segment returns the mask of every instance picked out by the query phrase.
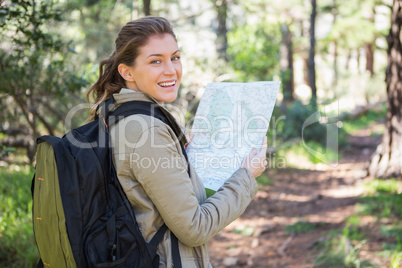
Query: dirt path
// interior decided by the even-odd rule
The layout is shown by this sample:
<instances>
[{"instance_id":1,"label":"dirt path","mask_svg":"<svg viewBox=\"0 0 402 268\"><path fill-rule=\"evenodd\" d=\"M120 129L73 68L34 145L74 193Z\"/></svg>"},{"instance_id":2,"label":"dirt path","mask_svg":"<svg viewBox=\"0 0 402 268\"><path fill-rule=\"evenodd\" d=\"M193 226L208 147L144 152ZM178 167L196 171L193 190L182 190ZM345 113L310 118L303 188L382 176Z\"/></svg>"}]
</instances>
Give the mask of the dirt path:
<instances>
[{"instance_id":1,"label":"dirt path","mask_svg":"<svg viewBox=\"0 0 402 268\"><path fill-rule=\"evenodd\" d=\"M263 187L258 193L255 199L243 215L215 237L211 242L210 247L212 262L215 268L226 267L312 267L314 254L317 250L315 246L329 230L342 228L345 218L355 213L355 205L358 197L363 192L362 181L366 174L366 169L370 156L381 141L381 137L376 136L372 137L367 131L361 131L354 136L347 137L351 146L342 153L343 157L336 167L331 167L327 165L316 165L309 170L293 169L268 170L266 175L273 180L273 185ZM292 235L285 232L285 227L299 221L303 221L321 224L312 232Z\"/></svg>"}]
</instances>

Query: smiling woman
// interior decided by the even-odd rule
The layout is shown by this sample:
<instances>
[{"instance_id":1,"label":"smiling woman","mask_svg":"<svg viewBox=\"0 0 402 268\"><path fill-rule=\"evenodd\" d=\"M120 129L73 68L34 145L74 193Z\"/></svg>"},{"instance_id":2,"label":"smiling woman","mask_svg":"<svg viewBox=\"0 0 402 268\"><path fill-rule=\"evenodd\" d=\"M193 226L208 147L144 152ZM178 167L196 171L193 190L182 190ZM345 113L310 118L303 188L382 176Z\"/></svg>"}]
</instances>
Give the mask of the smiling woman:
<instances>
[{"instance_id":1,"label":"smiling woman","mask_svg":"<svg viewBox=\"0 0 402 268\"><path fill-rule=\"evenodd\" d=\"M178 89L180 85L182 71L182 67L180 59L180 51L174 37L169 34L164 34L160 36L158 35L151 36L145 46L140 48L140 52L132 67L122 63L117 67L120 74L126 81L127 88L132 90L145 92L161 103L174 101L177 97Z\"/></svg>"},{"instance_id":2,"label":"smiling woman","mask_svg":"<svg viewBox=\"0 0 402 268\"><path fill-rule=\"evenodd\" d=\"M145 17L128 23L120 31L115 42L116 48L109 58L101 61L99 79L89 90L87 97L93 96L95 102L90 115L94 118L98 105L105 101L114 99L114 107L142 106L151 107L161 112L163 117L153 117L153 109L143 114L131 114L114 124L109 122L108 129L114 164L118 179L134 211L141 233L147 242L160 241L157 248L157 254L153 261L154 267L211 267L208 250L208 241L217 233L242 214L259 189L255 179L264 171L266 164L266 139L260 151L253 150L240 167L214 195L208 198L200 179L193 168L187 161L185 147L188 142L176 120L161 104L174 101L177 97L182 75L181 54L171 26L166 19L158 17ZM113 257L120 254L112 251Z\"/></svg>"}]
</instances>

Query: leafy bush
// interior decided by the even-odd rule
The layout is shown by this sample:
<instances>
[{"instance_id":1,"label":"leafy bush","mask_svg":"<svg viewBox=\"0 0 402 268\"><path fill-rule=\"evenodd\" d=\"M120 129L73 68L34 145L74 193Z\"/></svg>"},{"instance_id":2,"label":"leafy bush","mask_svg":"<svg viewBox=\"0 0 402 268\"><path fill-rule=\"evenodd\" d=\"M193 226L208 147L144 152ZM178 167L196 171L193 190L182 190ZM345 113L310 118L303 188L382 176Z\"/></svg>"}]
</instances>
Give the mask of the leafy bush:
<instances>
[{"instance_id":1,"label":"leafy bush","mask_svg":"<svg viewBox=\"0 0 402 268\"><path fill-rule=\"evenodd\" d=\"M315 229L324 225L324 223L316 223L301 221L299 221L294 224L290 225L289 225L285 227L285 233L291 233L298 234L310 232L315 230Z\"/></svg>"},{"instance_id":2,"label":"leafy bush","mask_svg":"<svg viewBox=\"0 0 402 268\"><path fill-rule=\"evenodd\" d=\"M271 185L273 184L271 180L263 173L264 174L262 174L257 178L256 179L258 184L262 186L266 186Z\"/></svg>"},{"instance_id":3,"label":"leafy bush","mask_svg":"<svg viewBox=\"0 0 402 268\"><path fill-rule=\"evenodd\" d=\"M374 180L366 185L367 191L367 196L361 198L361 204L358 209L365 214L370 215L375 215L378 217L383 217L385 218L394 217L402 219L402 196L399 191L402 189L402 182L392 179L388 180Z\"/></svg>"},{"instance_id":4,"label":"leafy bush","mask_svg":"<svg viewBox=\"0 0 402 268\"><path fill-rule=\"evenodd\" d=\"M39 257L33 236L32 217L31 211L32 207L32 202L30 190L31 182L33 171L28 169L18 170L13 170L2 167L0 169L0 241L0 267L32 267L38 261Z\"/></svg>"},{"instance_id":5,"label":"leafy bush","mask_svg":"<svg viewBox=\"0 0 402 268\"><path fill-rule=\"evenodd\" d=\"M243 26L239 26L228 33L228 55L231 60L230 63L234 69L238 74L241 81L249 81L272 80L274 74L278 73L279 59L279 49L281 37L279 25L270 23L270 24L262 22L260 23L251 25L247 24Z\"/></svg>"},{"instance_id":6,"label":"leafy bush","mask_svg":"<svg viewBox=\"0 0 402 268\"><path fill-rule=\"evenodd\" d=\"M349 237L350 233L344 230L341 234L337 233L333 233L329 234L329 239L319 244L320 250L318 254L315 259L314 267L373 267L369 262L359 259L358 255L361 248L366 241L362 241L357 243L351 243L351 237Z\"/></svg>"},{"instance_id":7,"label":"leafy bush","mask_svg":"<svg viewBox=\"0 0 402 268\"><path fill-rule=\"evenodd\" d=\"M282 157L286 159L286 166L290 167L303 168L307 165L311 164L326 163L333 163L341 159L341 155L336 151L334 151L330 148L326 148L317 142L312 141L304 143L300 142L286 146L280 147L277 154L277 158Z\"/></svg>"},{"instance_id":8,"label":"leafy bush","mask_svg":"<svg viewBox=\"0 0 402 268\"><path fill-rule=\"evenodd\" d=\"M283 123L281 134L283 139L287 140L295 138L302 138L302 133L304 141L316 141L324 145L326 141L326 127L319 122L319 118L315 116L317 110L311 105L304 105L298 100L291 105L287 107L286 118ZM316 122L308 126L303 129L303 125L307 119L311 117Z\"/></svg>"},{"instance_id":9,"label":"leafy bush","mask_svg":"<svg viewBox=\"0 0 402 268\"><path fill-rule=\"evenodd\" d=\"M387 108L385 104L382 104L379 109L371 109L366 112L368 113L363 114L363 115L353 119L346 117L346 118L342 123L342 129L344 129L348 134L352 134L357 131L363 129L368 126L376 122L378 122L385 119L386 117L386 112Z\"/></svg>"}]
</instances>

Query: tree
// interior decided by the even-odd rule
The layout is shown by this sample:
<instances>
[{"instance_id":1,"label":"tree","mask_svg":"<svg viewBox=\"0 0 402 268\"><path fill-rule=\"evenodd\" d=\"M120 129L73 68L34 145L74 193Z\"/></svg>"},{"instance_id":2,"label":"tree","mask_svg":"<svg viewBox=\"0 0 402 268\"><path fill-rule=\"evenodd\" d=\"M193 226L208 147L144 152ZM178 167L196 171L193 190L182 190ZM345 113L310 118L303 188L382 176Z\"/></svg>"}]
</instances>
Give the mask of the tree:
<instances>
[{"instance_id":1,"label":"tree","mask_svg":"<svg viewBox=\"0 0 402 268\"><path fill-rule=\"evenodd\" d=\"M317 97L316 81L315 64L315 29L316 11L317 7L316 4L316 0L311 0L311 4L312 8L310 19L310 46L308 62L308 70L309 84L311 88L312 93L311 102L314 107L316 105Z\"/></svg>"},{"instance_id":2,"label":"tree","mask_svg":"<svg viewBox=\"0 0 402 268\"><path fill-rule=\"evenodd\" d=\"M290 30L288 25L282 23L281 27L282 37L282 42L280 48L281 59L280 60L281 74L282 84L284 99L284 103L291 102L294 100L294 79L293 56L293 49L292 34Z\"/></svg>"},{"instance_id":3,"label":"tree","mask_svg":"<svg viewBox=\"0 0 402 268\"><path fill-rule=\"evenodd\" d=\"M369 176L385 178L390 177L397 177L401 178L402 172L402 64L402 39L401 41L402 34L401 30L402 24L402 1L398 0L393 1L391 20L391 27L387 38L388 48L387 52L388 56L388 65L386 71L386 78L388 102L386 121L386 129L383 136L382 142L378 147L372 158L369 168Z\"/></svg>"},{"instance_id":4,"label":"tree","mask_svg":"<svg viewBox=\"0 0 402 268\"><path fill-rule=\"evenodd\" d=\"M228 1L226 0L213 0L213 2L215 9L217 13L217 35L216 44L218 55L218 57L223 59L228 62L227 50L228 44L227 35L228 31L227 26L227 19Z\"/></svg>"},{"instance_id":5,"label":"tree","mask_svg":"<svg viewBox=\"0 0 402 268\"><path fill-rule=\"evenodd\" d=\"M144 15L147 16L151 15L151 0L143 0L143 5L144 5L143 9L144 11Z\"/></svg>"},{"instance_id":6,"label":"tree","mask_svg":"<svg viewBox=\"0 0 402 268\"><path fill-rule=\"evenodd\" d=\"M54 7L53 3L49 1L12 1L4 3L0 6L0 31L1 35L0 60L0 76L2 80L0 87L0 101L2 108L2 112L0 116L0 151L8 147L25 148L29 159L32 163L34 156L36 138L44 133L53 135L58 134L64 122L64 115L71 105L72 93L76 92L85 84L85 80L77 76L72 67L67 65L67 57L70 53L68 45L48 26L60 20L62 12Z\"/></svg>"},{"instance_id":7,"label":"tree","mask_svg":"<svg viewBox=\"0 0 402 268\"><path fill-rule=\"evenodd\" d=\"M230 58L230 63L235 71L237 71L240 79L240 81L249 81L272 80L275 74L279 74L278 65L279 61L280 33L280 27L276 24L269 24L264 21L260 21L258 24L247 24L236 28L228 33L228 41L229 45L228 50L228 54Z\"/></svg>"}]
</instances>

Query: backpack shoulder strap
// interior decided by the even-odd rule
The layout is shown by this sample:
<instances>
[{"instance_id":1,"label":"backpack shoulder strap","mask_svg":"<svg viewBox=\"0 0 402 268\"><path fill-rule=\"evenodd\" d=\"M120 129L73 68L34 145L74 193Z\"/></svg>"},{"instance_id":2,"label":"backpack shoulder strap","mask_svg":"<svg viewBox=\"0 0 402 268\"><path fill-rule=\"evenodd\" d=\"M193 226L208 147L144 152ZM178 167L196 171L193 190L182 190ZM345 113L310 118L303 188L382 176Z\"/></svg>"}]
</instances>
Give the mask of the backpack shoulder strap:
<instances>
[{"instance_id":1,"label":"backpack shoulder strap","mask_svg":"<svg viewBox=\"0 0 402 268\"><path fill-rule=\"evenodd\" d=\"M132 101L124 103L119 106L113 111L108 114L107 121L109 127L115 124L120 120L128 116L135 114L141 114L155 117L171 127L171 128L179 139L183 133L177 131L178 128L173 126L173 124L167 117L163 112L161 108L156 104L150 102L138 101ZM173 262L175 267L180 268L182 267L177 237L171 232L172 254ZM160 243L167 228L166 224L163 224L152 239L148 246L153 249ZM190 170L188 158L184 146L180 141L181 148L186 160L188 165L187 170L190 177Z\"/></svg>"},{"instance_id":2,"label":"backpack shoulder strap","mask_svg":"<svg viewBox=\"0 0 402 268\"><path fill-rule=\"evenodd\" d=\"M178 129L180 128L173 125L178 123L174 122L171 122L167 117L160 107L156 104L150 102L138 101L132 101L124 103L119 106L113 111L108 114L107 122L109 127L115 124L120 120L128 116L135 114L142 114L155 117L160 120L166 124L170 126L170 127L174 132L176 136L180 141L182 136L185 135ZM187 162L188 164L188 157L185 150L183 142L180 142L181 148ZM190 177L190 169L188 165L188 172Z\"/></svg>"},{"instance_id":3,"label":"backpack shoulder strap","mask_svg":"<svg viewBox=\"0 0 402 268\"><path fill-rule=\"evenodd\" d=\"M142 114L152 116L159 119L170 126L169 120L166 117L161 111L159 106L155 104L150 102L138 101L132 101L124 103L119 106L113 111L108 114L107 122L109 126L116 124L120 120L128 116L135 114Z\"/></svg>"}]
</instances>

